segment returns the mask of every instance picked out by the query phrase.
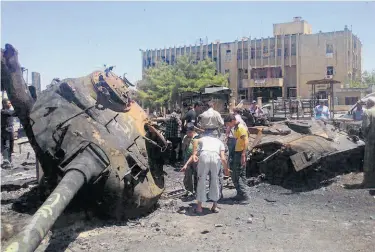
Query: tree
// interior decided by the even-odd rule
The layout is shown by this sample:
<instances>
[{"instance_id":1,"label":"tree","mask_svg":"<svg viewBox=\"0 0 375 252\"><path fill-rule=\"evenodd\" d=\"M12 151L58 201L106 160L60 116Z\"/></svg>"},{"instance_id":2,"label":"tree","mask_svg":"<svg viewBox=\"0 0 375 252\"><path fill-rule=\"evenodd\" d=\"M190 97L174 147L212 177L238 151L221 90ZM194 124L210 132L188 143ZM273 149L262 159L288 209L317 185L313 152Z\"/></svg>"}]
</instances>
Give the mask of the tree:
<instances>
[{"instance_id":1,"label":"tree","mask_svg":"<svg viewBox=\"0 0 375 252\"><path fill-rule=\"evenodd\" d=\"M362 77L362 82L368 86L370 86L375 85L375 70L374 68L371 72L366 70L366 71L363 72Z\"/></svg>"},{"instance_id":2,"label":"tree","mask_svg":"<svg viewBox=\"0 0 375 252\"><path fill-rule=\"evenodd\" d=\"M143 79L138 86L140 98L149 106L153 107L158 106L165 106L168 104L174 104L179 98L179 94L189 91L198 92L203 88L211 85L226 86L228 85L228 76L217 72L215 63L208 59L203 60L196 63L193 58L185 56L177 58L175 65L168 65L164 63L160 63L156 67L146 70L145 75Z\"/></svg>"},{"instance_id":3,"label":"tree","mask_svg":"<svg viewBox=\"0 0 375 252\"><path fill-rule=\"evenodd\" d=\"M350 81L350 87L353 88L367 88L371 86L375 85L375 70L370 71L372 72L366 70L366 71L363 72L360 77L354 80Z\"/></svg>"}]
</instances>

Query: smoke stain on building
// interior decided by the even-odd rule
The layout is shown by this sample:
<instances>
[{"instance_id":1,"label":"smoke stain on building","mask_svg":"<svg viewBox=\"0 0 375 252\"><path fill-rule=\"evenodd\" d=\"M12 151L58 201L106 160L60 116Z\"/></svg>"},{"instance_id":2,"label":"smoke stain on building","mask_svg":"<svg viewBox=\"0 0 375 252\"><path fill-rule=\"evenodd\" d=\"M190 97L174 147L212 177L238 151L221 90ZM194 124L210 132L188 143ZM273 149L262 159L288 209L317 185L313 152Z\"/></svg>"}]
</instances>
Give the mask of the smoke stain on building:
<instances>
[{"instance_id":1,"label":"smoke stain on building","mask_svg":"<svg viewBox=\"0 0 375 252\"><path fill-rule=\"evenodd\" d=\"M273 37L259 38L249 36L233 42L223 43L216 41L209 44L201 42L198 46L186 45L179 47L149 50L142 50L142 71L155 66L159 62L164 62L168 64L175 64L178 57L185 55L189 55L198 61L209 58L216 63L217 70L222 73L229 73L229 85L233 92L233 97L236 104L241 98L252 99L262 97L265 102L271 98L275 99L279 97L286 98L311 98L311 86L306 84L308 80L331 78L340 81L342 85L336 85L334 92L337 96L336 104L347 105L363 96L363 92L349 89L349 83L360 76L362 69L362 44L358 37L346 26L343 30L339 31L312 33L312 26L300 17L295 17L292 22L273 24ZM317 86L319 98L325 99L329 95L325 85Z\"/></svg>"}]
</instances>

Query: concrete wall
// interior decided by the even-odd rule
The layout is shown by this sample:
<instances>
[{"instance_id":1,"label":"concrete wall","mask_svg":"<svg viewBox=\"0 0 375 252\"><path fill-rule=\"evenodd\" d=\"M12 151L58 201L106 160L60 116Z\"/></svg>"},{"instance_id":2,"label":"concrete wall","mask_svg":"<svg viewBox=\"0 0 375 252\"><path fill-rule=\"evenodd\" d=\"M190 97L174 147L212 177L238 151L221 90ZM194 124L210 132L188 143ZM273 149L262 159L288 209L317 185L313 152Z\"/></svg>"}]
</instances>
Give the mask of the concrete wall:
<instances>
[{"instance_id":1,"label":"concrete wall","mask_svg":"<svg viewBox=\"0 0 375 252\"><path fill-rule=\"evenodd\" d=\"M303 20L299 21L296 21L285 23L274 24L273 27L273 35L276 36L280 35L299 34L312 34L312 26L305 21Z\"/></svg>"}]
</instances>

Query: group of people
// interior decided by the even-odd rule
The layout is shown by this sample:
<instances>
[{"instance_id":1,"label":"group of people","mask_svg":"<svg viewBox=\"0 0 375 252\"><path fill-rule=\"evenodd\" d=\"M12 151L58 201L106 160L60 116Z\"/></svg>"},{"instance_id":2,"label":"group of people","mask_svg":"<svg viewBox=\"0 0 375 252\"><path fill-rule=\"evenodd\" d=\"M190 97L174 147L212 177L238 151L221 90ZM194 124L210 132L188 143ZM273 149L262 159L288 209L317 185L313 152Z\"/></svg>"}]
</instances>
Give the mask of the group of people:
<instances>
[{"instance_id":1,"label":"group of people","mask_svg":"<svg viewBox=\"0 0 375 252\"><path fill-rule=\"evenodd\" d=\"M218 212L217 201L223 197L222 193L223 179L224 175L230 175L237 191L237 195L233 199L247 204L249 197L245 179L248 142L248 130L246 125L239 114L236 110L224 120L218 111L214 110L214 102L209 102L205 108L201 102L196 102L182 118L177 117L180 111L176 110L168 116L166 127L166 137L172 144L176 151L172 153L171 161L178 160L175 156L183 156L183 165L180 171L185 173L184 180L185 189L191 194L196 196L197 202L195 213L199 214L202 213L202 203L207 201L207 196L213 203L211 211ZM182 136L181 149L177 148L177 138L181 139ZM207 177L209 180L209 190L207 195L206 186ZM180 130L184 136L178 134L175 130ZM228 147L228 155L226 155L226 143Z\"/></svg>"}]
</instances>

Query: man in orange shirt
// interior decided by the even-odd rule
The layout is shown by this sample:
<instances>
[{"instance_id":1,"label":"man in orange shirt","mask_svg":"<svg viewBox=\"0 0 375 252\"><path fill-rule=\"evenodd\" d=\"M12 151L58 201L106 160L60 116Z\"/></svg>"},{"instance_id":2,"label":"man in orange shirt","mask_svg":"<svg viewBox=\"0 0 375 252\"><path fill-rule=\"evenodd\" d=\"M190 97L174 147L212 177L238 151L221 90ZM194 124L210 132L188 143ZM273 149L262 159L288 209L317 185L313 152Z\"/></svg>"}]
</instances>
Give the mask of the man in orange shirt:
<instances>
[{"instance_id":1,"label":"man in orange shirt","mask_svg":"<svg viewBox=\"0 0 375 252\"><path fill-rule=\"evenodd\" d=\"M234 115L230 115L226 118L225 122L228 127L234 129L233 134L236 141L234 153L233 158L233 165L231 166L232 174L232 180L237 191L237 194L234 200L243 201L243 203L247 203L249 196L247 192L247 186L245 174L246 172L246 158L249 141L248 138L248 131L247 127L243 125L238 121Z\"/></svg>"}]
</instances>

